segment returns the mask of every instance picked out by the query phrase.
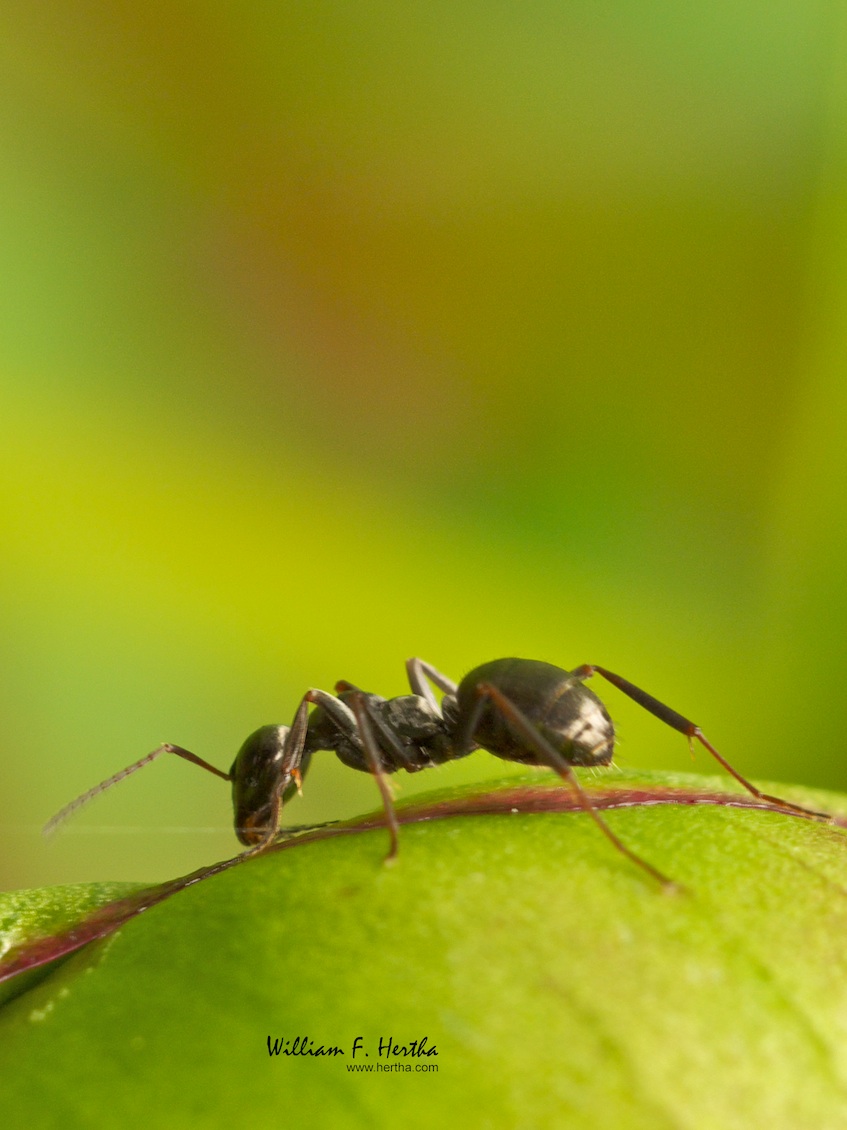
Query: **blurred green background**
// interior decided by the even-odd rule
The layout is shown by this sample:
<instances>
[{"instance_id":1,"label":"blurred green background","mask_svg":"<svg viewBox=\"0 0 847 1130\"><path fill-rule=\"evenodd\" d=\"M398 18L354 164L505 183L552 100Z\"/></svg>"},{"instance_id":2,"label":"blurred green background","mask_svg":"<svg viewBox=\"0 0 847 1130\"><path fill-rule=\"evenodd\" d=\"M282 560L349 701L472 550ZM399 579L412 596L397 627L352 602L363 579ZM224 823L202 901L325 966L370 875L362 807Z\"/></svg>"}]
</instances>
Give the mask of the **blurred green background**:
<instances>
[{"instance_id":1,"label":"blurred green background","mask_svg":"<svg viewBox=\"0 0 847 1130\"><path fill-rule=\"evenodd\" d=\"M458 678L476 663L507 654L610 666L695 719L724 753L748 774L846 789L845 729L847 322L847 93L842 5L795 0L690 6L659 2L416 3L76 2L37 5L9 0L0 14L0 883L6 887L91 879L161 879L234 852L227 785L175 759L165 759L99 800L48 844L37 829L61 804L165 740L180 742L226 769L243 738L260 723L289 720L303 690L345 678L388 696L404 691L404 658L417 653ZM324 755L287 818L304 823L377 807L374 783ZM687 768L686 743L611 689L601 690L619 726L621 765ZM464 762L402 780L402 794L509 769L479 753Z\"/></svg>"}]
</instances>

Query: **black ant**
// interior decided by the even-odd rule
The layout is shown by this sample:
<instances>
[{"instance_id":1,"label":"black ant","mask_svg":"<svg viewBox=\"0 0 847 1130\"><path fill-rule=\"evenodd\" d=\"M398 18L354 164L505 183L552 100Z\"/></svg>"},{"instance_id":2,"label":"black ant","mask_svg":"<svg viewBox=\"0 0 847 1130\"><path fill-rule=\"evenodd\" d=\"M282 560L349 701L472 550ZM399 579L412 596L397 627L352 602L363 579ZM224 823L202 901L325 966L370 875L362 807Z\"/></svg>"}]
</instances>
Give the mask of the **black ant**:
<instances>
[{"instance_id":1,"label":"black ant","mask_svg":"<svg viewBox=\"0 0 847 1130\"><path fill-rule=\"evenodd\" d=\"M578 781L572 766L609 765L613 755L615 728L603 702L584 683L597 673L669 726L702 744L735 779L756 798L797 814L828 820L829 816L761 792L726 761L695 724L623 678L597 665L584 665L570 672L545 662L512 658L496 660L473 669L458 685L423 660L413 657L406 664L412 694L386 699L341 680L335 687L336 695L314 688L304 693L290 726L264 725L246 739L227 774L182 747L166 743L73 801L49 821L44 830L49 834L77 808L164 753L173 753L232 783L236 835L250 856L266 851L277 838L282 806L300 788L313 754L320 750L334 751L345 766L373 774L382 796L391 844L385 862L393 861L398 851L398 824L387 775L401 769L413 772L463 757L480 747L507 761L550 767L572 786L582 808L617 849L667 888L675 885L656 868L628 848L608 826ZM443 692L440 708L431 686Z\"/></svg>"}]
</instances>

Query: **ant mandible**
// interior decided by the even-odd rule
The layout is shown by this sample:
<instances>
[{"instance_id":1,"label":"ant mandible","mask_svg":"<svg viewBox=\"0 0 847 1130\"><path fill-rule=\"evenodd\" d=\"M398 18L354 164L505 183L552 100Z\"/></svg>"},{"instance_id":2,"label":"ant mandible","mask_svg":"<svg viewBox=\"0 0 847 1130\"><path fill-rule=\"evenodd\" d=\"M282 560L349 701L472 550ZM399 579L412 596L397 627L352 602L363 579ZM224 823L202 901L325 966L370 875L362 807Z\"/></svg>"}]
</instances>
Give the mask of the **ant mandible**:
<instances>
[{"instance_id":1,"label":"ant mandible","mask_svg":"<svg viewBox=\"0 0 847 1130\"><path fill-rule=\"evenodd\" d=\"M291 725L266 725L253 732L242 745L228 774L186 749L168 742L74 800L50 820L44 830L48 834L82 805L164 753L172 753L232 783L236 835L249 856L265 852L277 838L282 805L300 788L313 754L320 750L334 751L345 766L374 775L382 797L390 840L386 863L397 857L398 825L387 775L402 769L413 772L463 757L480 747L505 760L551 768L571 786L581 806L616 849L666 887L675 886L664 874L625 845L603 819L578 781L572 766L610 765L615 739L614 725L602 701L584 683L597 673L667 725L703 745L752 796L794 813L826 820L830 817L760 791L729 764L695 724L623 678L597 665L583 665L570 672L546 662L513 658L495 660L473 669L458 685L418 657L406 663L411 694L388 699L366 692L346 681L337 682L334 694L311 688L302 697ZM431 687L443 692L440 707Z\"/></svg>"}]
</instances>

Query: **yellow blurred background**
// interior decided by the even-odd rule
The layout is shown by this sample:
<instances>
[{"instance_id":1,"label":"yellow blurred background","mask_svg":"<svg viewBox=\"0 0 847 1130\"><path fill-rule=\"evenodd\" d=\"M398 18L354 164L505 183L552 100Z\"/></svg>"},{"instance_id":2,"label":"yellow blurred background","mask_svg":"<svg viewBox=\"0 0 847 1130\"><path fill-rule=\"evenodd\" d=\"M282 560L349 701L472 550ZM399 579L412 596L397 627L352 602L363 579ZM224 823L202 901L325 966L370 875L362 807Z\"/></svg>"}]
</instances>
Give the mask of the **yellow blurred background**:
<instances>
[{"instance_id":1,"label":"yellow blurred background","mask_svg":"<svg viewBox=\"0 0 847 1130\"><path fill-rule=\"evenodd\" d=\"M502 654L609 666L695 719L728 758L749 775L844 788L847 462L847 243L845 236L847 117L843 7L797 0L694 6L665 3L358 3L8 2L0 19L0 883L7 887L103 878L163 879L234 852L227 784L169 757L102 797L48 844L37 829L65 801L169 739L227 769L242 739L260 723L289 721L302 691L344 678L385 696L404 692L404 658L417 653L454 676ZM320 756L286 818L295 823L349 816L379 805L372 781ZM619 725L621 765L690 768L684 740L611 690L598 687ZM461 763L400 780L401 794L510 770L481 752Z\"/></svg>"}]
</instances>

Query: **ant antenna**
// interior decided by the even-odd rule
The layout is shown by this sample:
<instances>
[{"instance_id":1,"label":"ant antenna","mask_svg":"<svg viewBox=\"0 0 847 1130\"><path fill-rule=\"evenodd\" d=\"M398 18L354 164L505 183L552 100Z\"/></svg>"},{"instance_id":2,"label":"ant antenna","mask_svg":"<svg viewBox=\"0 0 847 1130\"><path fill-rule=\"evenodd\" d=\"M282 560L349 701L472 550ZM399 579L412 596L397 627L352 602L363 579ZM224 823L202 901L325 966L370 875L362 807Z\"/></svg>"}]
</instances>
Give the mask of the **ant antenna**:
<instances>
[{"instance_id":1,"label":"ant antenna","mask_svg":"<svg viewBox=\"0 0 847 1130\"><path fill-rule=\"evenodd\" d=\"M150 763L163 753L172 753L205 769L226 780L231 780L230 774L216 768L186 749L170 743L163 743L144 757L90 789L66 805L49 820L43 829L43 835L48 837L54 834L60 825L64 823L67 819L97 796Z\"/></svg>"}]
</instances>

